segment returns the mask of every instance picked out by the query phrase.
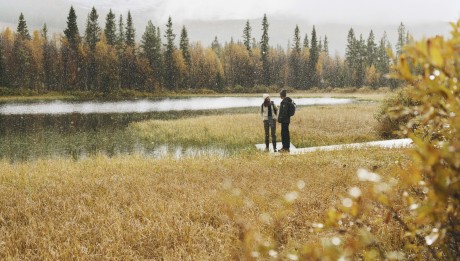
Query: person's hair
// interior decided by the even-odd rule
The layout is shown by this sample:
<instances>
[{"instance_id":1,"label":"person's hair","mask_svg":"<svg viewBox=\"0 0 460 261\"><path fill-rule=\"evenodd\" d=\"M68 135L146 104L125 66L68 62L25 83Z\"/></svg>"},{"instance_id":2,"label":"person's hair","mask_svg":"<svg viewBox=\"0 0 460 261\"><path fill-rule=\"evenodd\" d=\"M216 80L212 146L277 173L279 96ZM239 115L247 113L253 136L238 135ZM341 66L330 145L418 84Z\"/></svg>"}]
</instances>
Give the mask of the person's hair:
<instances>
[{"instance_id":1,"label":"person's hair","mask_svg":"<svg viewBox=\"0 0 460 261\"><path fill-rule=\"evenodd\" d=\"M268 98L267 97L264 101L263 106L268 107L270 104L270 99Z\"/></svg>"},{"instance_id":2,"label":"person's hair","mask_svg":"<svg viewBox=\"0 0 460 261\"><path fill-rule=\"evenodd\" d=\"M286 97L287 93L286 89L282 89L280 92L280 96L282 97Z\"/></svg>"}]
</instances>

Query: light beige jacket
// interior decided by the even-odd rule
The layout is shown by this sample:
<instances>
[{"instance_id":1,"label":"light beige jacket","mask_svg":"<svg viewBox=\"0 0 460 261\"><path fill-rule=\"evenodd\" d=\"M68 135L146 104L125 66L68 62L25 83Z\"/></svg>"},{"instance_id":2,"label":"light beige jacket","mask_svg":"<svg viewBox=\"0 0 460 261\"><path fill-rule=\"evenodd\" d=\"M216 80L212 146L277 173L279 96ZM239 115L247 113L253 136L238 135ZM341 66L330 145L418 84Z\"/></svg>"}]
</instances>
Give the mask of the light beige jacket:
<instances>
[{"instance_id":1,"label":"light beige jacket","mask_svg":"<svg viewBox=\"0 0 460 261\"><path fill-rule=\"evenodd\" d=\"M262 120L268 120L268 107L264 107L262 103L260 110L260 113ZM279 108L272 102L270 102L270 106L272 107L272 118L275 120L277 120Z\"/></svg>"}]
</instances>

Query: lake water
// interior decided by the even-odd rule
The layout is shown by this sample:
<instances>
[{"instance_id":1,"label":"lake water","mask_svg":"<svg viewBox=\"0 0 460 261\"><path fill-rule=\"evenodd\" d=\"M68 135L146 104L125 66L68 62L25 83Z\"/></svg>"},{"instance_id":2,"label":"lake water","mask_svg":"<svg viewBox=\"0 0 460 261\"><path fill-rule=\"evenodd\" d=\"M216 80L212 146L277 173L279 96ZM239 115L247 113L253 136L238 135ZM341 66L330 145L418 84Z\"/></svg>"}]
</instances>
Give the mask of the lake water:
<instances>
[{"instance_id":1,"label":"lake water","mask_svg":"<svg viewBox=\"0 0 460 261\"><path fill-rule=\"evenodd\" d=\"M137 113L158 112L179 111L190 110L194 111L199 110L225 109L234 108L257 107L261 105L261 98L247 97L208 97L204 98L170 99L152 100L147 99L132 101L106 102L66 102L60 101L29 103L12 103L0 105L0 114L7 115L42 114L62 114L79 113L83 114L106 113ZM353 99L321 98L300 98L294 101L299 106L323 105L334 104L344 104L353 102ZM272 100L278 105L282 101L278 98Z\"/></svg>"},{"instance_id":2,"label":"lake water","mask_svg":"<svg viewBox=\"0 0 460 261\"><path fill-rule=\"evenodd\" d=\"M132 134L128 129L129 123L151 119L175 119L230 112L243 113L258 112L257 108L261 103L261 98L241 97L218 97L214 98L191 98L123 101L117 102L73 102L55 101L24 103L0 103L0 158L16 161L32 160L38 158L55 158L70 157L78 159L101 153L110 156L129 154L140 154L147 155L157 158L171 156L176 158L209 155L216 155L224 157L233 153L232 149L215 147L188 147L175 144L153 144L142 140ZM297 106L352 103L353 99L307 98L295 99ZM280 99L273 99L279 105ZM252 148L252 143L247 146Z\"/></svg>"}]
</instances>

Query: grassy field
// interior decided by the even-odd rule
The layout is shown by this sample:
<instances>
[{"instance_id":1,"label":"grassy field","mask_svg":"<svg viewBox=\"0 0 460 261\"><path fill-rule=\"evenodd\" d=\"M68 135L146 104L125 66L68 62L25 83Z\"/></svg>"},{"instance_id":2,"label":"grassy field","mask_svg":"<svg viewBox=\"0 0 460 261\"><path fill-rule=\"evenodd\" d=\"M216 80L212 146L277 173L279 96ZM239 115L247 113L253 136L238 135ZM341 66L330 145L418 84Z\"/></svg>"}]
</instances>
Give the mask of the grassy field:
<instances>
[{"instance_id":1,"label":"grassy field","mask_svg":"<svg viewBox=\"0 0 460 261\"><path fill-rule=\"evenodd\" d=\"M336 236L313 229L313 223L322 222L327 211L353 186L362 187L355 174L359 168L371 169L386 178L394 176L409 161L406 150L371 149L319 152L296 156L284 155L277 156L254 151L254 144L263 142L263 128L258 113L247 113L203 116L165 121L148 121L132 125L131 129L141 136L154 142L171 142L206 145L213 142L238 148L253 148L229 157L206 157L175 159L154 159L136 155L120 157L93 156L79 161L68 159L39 160L15 163L0 160L0 259L66 260L71 259L94 260L110 259L123 260L252 260L255 250L262 246L268 249L277 249L278 259L285 260L299 254L305 243L318 243L322 238ZM360 103L340 106L303 107L298 109L291 126L292 142L298 147L376 140L377 135L373 129L373 115L379 103ZM375 219L369 226L381 236L380 247L385 250L397 249L399 231L393 223L383 221L380 209L375 208Z\"/></svg>"},{"instance_id":2,"label":"grassy field","mask_svg":"<svg viewBox=\"0 0 460 261\"><path fill-rule=\"evenodd\" d=\"M0 259L50 259L54 260L87 259L219 260L245 259L251 252L257 237L270 246L283 246L285 251L279 253L282 258L300 248L302 243L318 240L321 235L310 230L312 223L321 221L325 212L352 186L360 186L355 174L358 168L377 169L380 174L386 176L391 175L396 167L395 161L405 161L404 151L375 149L354 151L322 152L307 155L274 157L267 154L258 153L227 158L206 158L175 160L170 159L156 160L140 157L108 158L100 156L79 161L65 160L44 160L14 164L0 162L2 173L0 177ZM375 229L381 230L389 243L381 246L391 248L391 224L376 224ZM296 190L299 198L289 207L284 196ZM273 232L277 237L269 239Z\"/></svg>"},{"instance_id":3,"label":"grassy field","mask_svg":"<svg viewBox=\"0 0 460 261\"><path fill-rule=\"evenodd\" d=\"M147 140L161 144L167 143L172 144L183 144L195 146L210 145L218 145L229 148L253 148L255 144L264 143L264 134L263 123L257 110L252 113L217 115L175 120L153 120L133 124L131 127L135 133ZM370 141L379 139L375 129L377 121L373 118L379 103L364 103L343 105L303 107L298 109L295 116L291 118L290 130L291 134L291 141L297 148L306 147ZM277 138L280 142L280 125L277 123Z\"/></svg>"}]
</instances>

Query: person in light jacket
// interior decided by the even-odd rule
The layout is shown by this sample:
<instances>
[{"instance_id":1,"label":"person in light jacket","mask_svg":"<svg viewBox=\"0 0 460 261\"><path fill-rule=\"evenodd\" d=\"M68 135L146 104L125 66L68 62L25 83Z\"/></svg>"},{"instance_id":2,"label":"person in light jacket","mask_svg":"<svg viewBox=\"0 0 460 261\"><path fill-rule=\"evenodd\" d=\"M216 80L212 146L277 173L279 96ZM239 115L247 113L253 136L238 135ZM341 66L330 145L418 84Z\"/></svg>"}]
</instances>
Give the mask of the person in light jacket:
<instances>
[{"instance_id":1,"label":"person in light jacket","mask_svg":"<svg viewBox=\"0 0 460 261\"><path fill-rule=\"evenodd\" d=\"M275 152L277 151L276 146L276 123L278 116L278 107L273 103L275 102L270 101L270 96L267 94L263 94L263 97L264 101L261 106L260 113L262 119L264 124L265 136L266 151L269 151L269 140L270 134L269 136L270 129L271 131L272 141L274 153Z\"/></svg>"}]
</instances>

